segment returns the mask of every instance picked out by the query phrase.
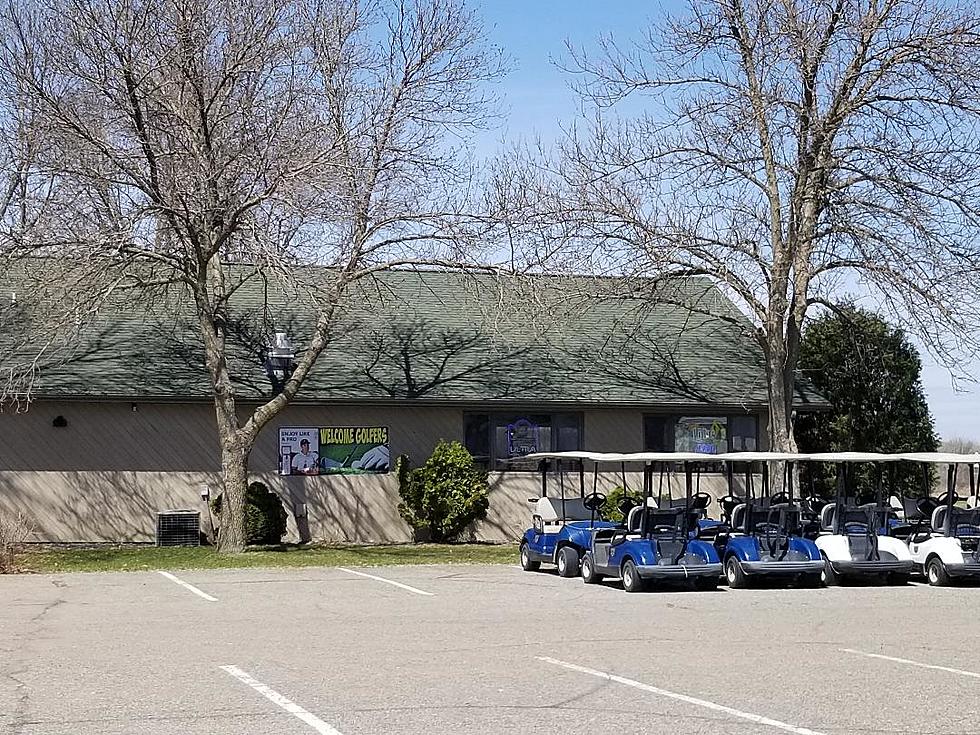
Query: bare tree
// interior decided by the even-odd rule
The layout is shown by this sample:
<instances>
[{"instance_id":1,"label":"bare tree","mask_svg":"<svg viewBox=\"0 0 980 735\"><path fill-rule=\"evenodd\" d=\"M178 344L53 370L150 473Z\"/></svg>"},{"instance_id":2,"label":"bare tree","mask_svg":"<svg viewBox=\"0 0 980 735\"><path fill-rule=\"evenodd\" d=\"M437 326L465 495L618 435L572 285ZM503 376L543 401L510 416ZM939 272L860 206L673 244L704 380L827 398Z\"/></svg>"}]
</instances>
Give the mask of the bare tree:
<instances>
[{"instance_id":1,"label":"bare tree","mask_svg":"<svg viewBox=\"0 0 980 735\"><path fill-rule=\"evenodd\" d=\"M980 441L968 439L960 437L953 437L942 442L942 451L957 454L980 454Z\"/></svg>"},{"instance_id":2,"label":"bare tree","mask_svg":"<svg viewBox=\"0 0 980 735\"><path fill-rule=\"evenodd\" d=\"M731 294L753 323L768 375L771 444L777 449L793 449L792 410L801 329L812 311L831 307L845 291L869 292L892 318L911 329L947 367L977 348L980 256L976 242L980 195L980 17L973 3L926 0L690 0L688 13L651 26L638 43L623 46L610 37L601 39L598 55L572 49L566 66L589 114L565 136L554 154L511 157L497 201L513 208L510 222L536 222L549 236L532 238L533 248L559 268L575 267L630 276L709 276Z\"/></svg>"},{"instance_id":3,"label":"bare tree","mask_svg":"<svg viewBox=\"0 0 980 735\"><path fill-rule=\"evenodd\" d=\"M297 393L331 338L331 329L354 283L382 269L400 265L464 265L463 241L474 233L466 208L468 172L463 155L467 133L488 121L493 101L482 89L501 72L499 56L484 45L480 23L460 0L30 0L11 0L4 17L6 45L3 71L40 147L29 172L46 183L31 203L44 213L6 232L8 254L71 258L88 276L93 311L108 298L136 299L166 292L169 305L182 298L192 302L215 404L225 498L221 548L234 551L244 547L243 511L248 456L260 432ZM278 393L249 413L241 414L228 338L229 309L238 288L257 276L274 280L289 297L301 298L313 325ZM296 266L329 266L309 271Z\"/></svg>"}]
</instances>

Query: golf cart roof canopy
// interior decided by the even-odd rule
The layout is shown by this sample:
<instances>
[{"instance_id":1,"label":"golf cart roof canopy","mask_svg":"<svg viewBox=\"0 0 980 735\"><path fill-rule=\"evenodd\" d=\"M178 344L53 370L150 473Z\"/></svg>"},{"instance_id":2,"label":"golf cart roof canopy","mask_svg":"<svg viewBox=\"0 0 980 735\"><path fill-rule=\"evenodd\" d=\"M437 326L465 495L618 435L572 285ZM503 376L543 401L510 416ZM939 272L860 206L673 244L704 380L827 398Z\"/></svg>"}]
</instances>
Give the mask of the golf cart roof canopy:
<instances>
[{"instance_id":1,"label":"golf cart roof canopy","mask_svg":"<svg viewBox=\"0 0 980 735\"><path fill-rule=\"evenodd\" d=\"M980 453L969 454L965 454L942 452L917 452L915 453L905 453L897 455L903 460L925 463L942 464L980 464Z\"/></svg>"},{"instance_id":2,"label":"golf cart roof canopy","mask_svg":"<svg viewBox=\"0 0 980 735\"><path fill-rule=\"evenodd\" d=\"M623 463L682 462L718 462L720 455L686 452L651 452L629 453L608 453L573 451L563 452L542 452L525 455L522 459L527 460L588 460L596 462Z\"/></svg>"},{"instance_id":3,"label":"golf cart roof canopy","mask_svg":"<svg viewBox=\"0 0 980 735\"><path fill-rule=\"evenodd\" d=\"M812 456L807 454L775 452L733 452L714 455L714 459L718 461L737 462L759 462L782 461L794 462L807 460Z\"/></svg>"},{"instance_id":4,"label":"golf cart roof canopy","mask_svg":"<svg viewBox=\"0 0 980 735\"><path fill-rule=\"evenodd\" d=\"M902 458L901 455L864 452L828 452L826 453L815 453L807 455L807 459L811 461L834 463L853 463L896 462Z\"/></svg>"}]
</instances>

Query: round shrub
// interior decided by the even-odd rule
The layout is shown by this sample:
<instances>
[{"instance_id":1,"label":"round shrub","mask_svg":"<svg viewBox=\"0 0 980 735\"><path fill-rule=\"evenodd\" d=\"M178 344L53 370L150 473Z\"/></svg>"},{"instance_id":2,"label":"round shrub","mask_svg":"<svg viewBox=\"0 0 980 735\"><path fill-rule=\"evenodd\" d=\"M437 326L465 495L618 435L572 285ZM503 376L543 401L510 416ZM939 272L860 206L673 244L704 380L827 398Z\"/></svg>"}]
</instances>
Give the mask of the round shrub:
<instances>
[{"instance_id":1,"label":"round shrub","mask_svg":"<svg viewBox=\"0 0 980 735\"><path fill-rule=\"evenodd\" d=\"M472 456L461 443L440 441L427 461L421 467L412 469L406 456L399 457L396 467L402 501L398 507L400 514L419 535L428 535L429 540L436 542L456 540L473 521L485 518L489 506L488 495L489 489L487 473L475 464Z\"/></svg>"},{"instance_id":2,"label":"round shrub","mask_svg":"<svg viewBox=\"0 0 980 735\"><path fill-rule=\"evenodd\" d=\"M279 544L286 532L287 514L280 497L269 490L265 484L260 482L251 482L247 488L245 502L245 533L246 545L268 545ZM212 510L220 519L222 504L222 497L220 493L212 502Z\"/></svg>"},{"instance_id":3,"label":"round shrub","mask_svg":"<svg viewBox=\"0 0 980 735\"><path fill-rule=\"evenodd\" d=\"M617 522L623 522L625 519L621 509L624 498L628 496L632 500L634 505L638 505L642 504L642 497L635 492L627 492L623 487L617 486L610 491L605 502L602 507L602 517L606 520Z\"/></svg>"}]
</instances>

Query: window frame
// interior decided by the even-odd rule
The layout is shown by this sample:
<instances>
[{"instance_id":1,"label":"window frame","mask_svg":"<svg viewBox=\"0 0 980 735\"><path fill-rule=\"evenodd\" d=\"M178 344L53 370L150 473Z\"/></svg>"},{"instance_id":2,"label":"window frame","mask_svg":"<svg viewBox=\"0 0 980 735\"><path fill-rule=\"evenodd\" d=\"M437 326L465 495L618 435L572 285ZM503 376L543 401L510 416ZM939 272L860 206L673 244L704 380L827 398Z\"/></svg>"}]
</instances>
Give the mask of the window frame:
<instances>
[{"instance_id":1,"label":"window frame","mask_svg":"<svg viewBox=\"0 0 980 735\"><path fill-rule=\"evenodd\" d=\"M531 463L526 466L518 458L502 457L497 456L496 431L499 426L532 416L541 418L547 416L549 423L549 447L539 447L537 451L548 452L557 451L561 428L568 428L573 422L578 436L578 450L585 444L585 410L556 410L531 406L523 409L507 410L464 410L462 415L464 445L473 455L475 460L489 471L536 471L536 463ZM467 441L472 435L469 429L472 417L487 421L488 431L488 445L486 454L474 452L472 447L467 445Z\"/></svg>"},{"instance_id":2,"label":"window frame","mask_svg":"<svg viewBox=\"0 0 980 735\"><path fill-rule=\"evenodd\" d=\"M727 428L727 443L726 452L743 451L753 451L733 449L733 434L731 430L734 419L754 418L755 426L755 432L754 439L757 452L761 442L762 415L758 413L746 412L700 411L694 410L690 411L654 412L644 412L642 418L643 428L642 445L645 451L662 451L671 452L676 451L676 430L678 421L682 418L690 417L721 418L725 419ZM653 449L648 439L651 420L663 422L664 430L663 440L669 438L669 442L664 440L665 447L657 449ZM715 455L705 454L705 458Z\"/></svg>"}]
</instances>

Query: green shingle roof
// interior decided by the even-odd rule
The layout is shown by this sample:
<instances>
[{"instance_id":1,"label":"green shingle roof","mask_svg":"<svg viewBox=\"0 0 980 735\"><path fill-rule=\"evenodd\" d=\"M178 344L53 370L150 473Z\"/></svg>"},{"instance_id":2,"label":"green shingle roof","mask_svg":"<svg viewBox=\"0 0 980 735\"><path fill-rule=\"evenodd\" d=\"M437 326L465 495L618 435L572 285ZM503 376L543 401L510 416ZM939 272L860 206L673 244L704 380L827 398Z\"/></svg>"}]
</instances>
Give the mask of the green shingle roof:
<instances>
[{"instance_id":1,"label":"green shingle roof","mask_svg":"<svg viewBox=\"0 0 980 735\"><path fill-rule=\"evenodd\" d=\"M650 296L643 283L543 276L519 280L450 272L385 271L353 288L338 319L335 335L298 397L302 401L365 401L386 400L666 405L763 407L768 400L761 351L751 336L752 327L716 287L704 279L680 279ZM210 389L190 296L173 287L140 304L117 297L85 324L75 340L48 352L39 366L35 390L38 397L209 400ZM301 349L315 315L303 287L282 288L253 276L233 296L228 311L230 364L241 401L266 397L271 389L259 356L264 334L273 328L288 332ZM32 329L24 302L11 309L8 293L26 293L31 286L10 272L0 277L0 344L6 354L28 355L30 348L13 343ZM823 400L806 385L798 386L797 403L823 405ZM302 278L329 277L328 271L308 269Z\"/></svg>"}]
</instances>

